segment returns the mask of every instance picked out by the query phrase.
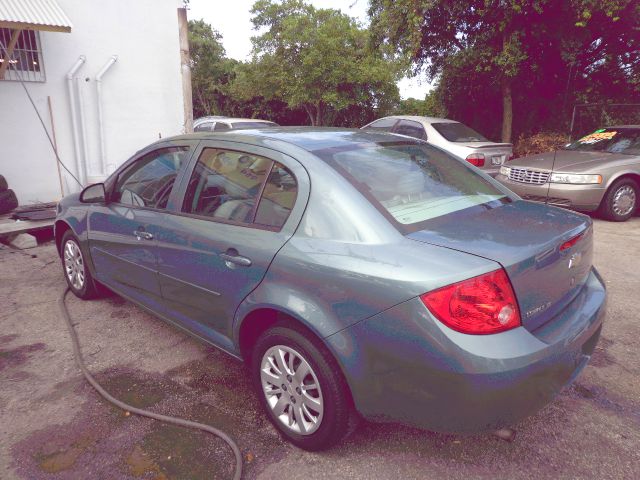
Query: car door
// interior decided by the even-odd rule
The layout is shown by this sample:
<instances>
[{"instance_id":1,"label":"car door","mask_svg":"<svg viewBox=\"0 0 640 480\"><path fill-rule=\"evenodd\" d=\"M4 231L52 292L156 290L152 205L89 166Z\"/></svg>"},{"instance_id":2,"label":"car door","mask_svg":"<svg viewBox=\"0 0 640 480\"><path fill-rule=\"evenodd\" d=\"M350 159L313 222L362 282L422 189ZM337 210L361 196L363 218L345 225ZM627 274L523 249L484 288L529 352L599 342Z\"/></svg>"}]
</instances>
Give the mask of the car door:
<instances>
[{"instance_id":1,"label":"car door","mask_svg":"<svg viewBox=\"0 0 640 480\"><path fill-rule=\"evenodd\" d=\"M154 233L158 243L158 262L159 280L166 311L170 317L186 328L225 349L233 352L232 323L235 311L244 298L259 284L276 253L292 235L300 220L309 195L309 182L305 169L292 158L270 149L222 141L206 141L201 144L194 156L190 172L181 186L183 201L179 211L174 212Z\"/></svg>"},{"instance_id":2,"label":"car door","mask_svg":"<svg viewBox=\"0 0 640 480\"><path fill-rule=\"evenodd\" d=\"M418 122L410 120L403 119L398 122L393 129L393 133L404 135L423 140L427 140L427 135L424 126Z\"/></svg>"},{"instance_id":3,"label":"car door","mask_svg":"<svg viewBox=\"0 0 640 480\"><path fill-rule=\"evenodd\" d=\"M152 233L153 225L161 224L172 197L178 176L186 167L189 154L198 142L181 144L168 144L157 146L130 161L116 174L115 179L109 186L108 201L105 205L93 205L89 211L88 226L89 247L98 280L119 292L155 309L161 305L159 283L157 277L156 242Z\"/></svg>"}]
</instances>

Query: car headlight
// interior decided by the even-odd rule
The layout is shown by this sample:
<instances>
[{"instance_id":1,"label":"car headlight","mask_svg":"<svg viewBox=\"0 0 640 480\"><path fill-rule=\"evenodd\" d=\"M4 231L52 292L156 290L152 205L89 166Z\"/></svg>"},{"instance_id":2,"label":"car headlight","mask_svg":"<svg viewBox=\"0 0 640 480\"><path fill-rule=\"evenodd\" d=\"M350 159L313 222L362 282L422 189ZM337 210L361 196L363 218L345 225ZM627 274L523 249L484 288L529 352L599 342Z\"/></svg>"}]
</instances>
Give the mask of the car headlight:
<instances>
[{"instance_id":1,"label":"car headlight","mask_svg":"<svg viewBox=\"0 0 640 480\"><path fill-rule=\"evenodd\" d=\"M509 177L511 169L510 167L502 166L499 171L500 174L504 176Z\"/></svg>"},{"instance_id":2,"label":"car headlight","mask_svg":"<svg viewBox=\"0 0 640 480\"><path fill-rule=\"evenodd\" d=\"M550 177L549 181L553 183L578 184L602 184L602 176L595 174L583 174L561 173L552 173Z\"/></svg>"}]
</instances>

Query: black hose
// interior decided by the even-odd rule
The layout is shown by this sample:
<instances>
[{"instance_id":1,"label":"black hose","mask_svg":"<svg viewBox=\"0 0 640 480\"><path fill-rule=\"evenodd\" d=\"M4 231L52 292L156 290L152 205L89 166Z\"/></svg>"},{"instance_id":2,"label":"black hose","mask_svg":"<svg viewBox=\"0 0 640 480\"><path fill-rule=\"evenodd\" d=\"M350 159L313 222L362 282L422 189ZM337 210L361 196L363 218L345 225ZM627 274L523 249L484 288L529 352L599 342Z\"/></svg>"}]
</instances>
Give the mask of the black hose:
<instances>
[{"instance_id":1,"label":"black hose","mask_svg":"<svg viewBox=\"0 0 640 480\"><path fill-rule=\"evenodd\" d=\"M83 359L77 334L74 328L65 302L66 296L70 290L68 286L58 300L60 310L66 322L72 342L75 359L78 366L86 379L97 392L105 399L123 410L139 415L180 426L202 430L212 434L220 438L225 441L234 453L236 462L233 480L240 480L242 472L242 455L237 445L225 432L208 425L179 418L159 414L132 406L125 403L110 395L95 379L89 371L86 366Z\"/></svg>"}]
</instances>

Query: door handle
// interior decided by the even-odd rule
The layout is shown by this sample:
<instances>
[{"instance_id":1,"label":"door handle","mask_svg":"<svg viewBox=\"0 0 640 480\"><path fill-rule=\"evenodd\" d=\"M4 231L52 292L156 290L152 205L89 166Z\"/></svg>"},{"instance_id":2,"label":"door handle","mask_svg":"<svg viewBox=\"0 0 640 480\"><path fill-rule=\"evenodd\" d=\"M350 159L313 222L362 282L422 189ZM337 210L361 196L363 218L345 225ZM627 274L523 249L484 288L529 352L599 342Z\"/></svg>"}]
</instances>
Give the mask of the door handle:
<instances>
[{"instance_id":1,"label":"door handle","mask_svg":"<svg viewBox=\"0 0 640 480\"><path fill-rule=\"evenodd\" d=\"M226 253L219 254L220 258L224 260L227 267L232 268L236 265L247 267L251 266L252 262L249 258L242 256L234 249L228 249Z\"/></svg>"},{"instance_id":2,"label":"door handle","mask_svg":"<svg viewBox=\"0 0 640 480\"><path fill-rule=\"evenodd\" d=\"M141 240L143 239L147 240L151 240L154 238L152 233L151 235L151 233L139 230L134 230L134 234L137 240Z\"/></svg>"}]
</instances>

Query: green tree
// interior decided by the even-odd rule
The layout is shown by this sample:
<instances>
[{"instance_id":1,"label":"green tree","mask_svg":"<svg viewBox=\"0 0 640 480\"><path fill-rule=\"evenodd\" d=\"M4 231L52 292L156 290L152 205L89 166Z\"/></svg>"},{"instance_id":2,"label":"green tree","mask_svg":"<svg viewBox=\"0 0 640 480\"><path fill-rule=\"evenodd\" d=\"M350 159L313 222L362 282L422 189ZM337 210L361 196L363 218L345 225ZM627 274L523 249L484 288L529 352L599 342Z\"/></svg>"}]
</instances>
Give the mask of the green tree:
<instances>
[{"instance_id":1,"label":"green tree","mask_svg":"<svg viewBox=\"0 0 640 480\"><path fill-rule=\"evenodd\" d=\"M567 80L566 67L572 64L574 78L593 68L599 68L604 64L623 70L638 59L626 54L635 49L629 45L637 41L637 19L638 3L631 0L575 0L568 2L553 0L473 0L466 2L451 0L371 0L370 9L372 37L376 45L380 45L392 58L398 56L412 61L418 68L425 66L431 80L439 78L444 91L450 87L443 79L457 80L459 84L479 80L481 88L477 99L480 104L483 96L481 91L498 93L501 104L501 136L503 141L511 141L514 112L514 98L536 98L536 90L516 91L523 87L546 88L545 81L550 82L552 89L562 76ZM615 44L616 53L607 62L605 58ZM446 90L440 94L446 100ZM469 85L467 91L478 87ZM465 97L459 102L469 102Z\"/></svg>"},{"instance_id":2,"label":"green tree","mask_svg":"<svg viewBox=\"0 0 640 480\"><path fill-rule=\"evenodd\" d=\"M221 42L222 36L203 20L189 20L189 46L192 65L192 85L194 112L194 117L222 113L229 102L228 93L228 87L236 61L226 57L225 50Z\"/></svg>"},{"instance_id":3,"label":"green tree","mask_svg":"<svg viewBox=\"0 0 640 480\"><path fill-rule=\"evenodd\" d=\"M348 16L332 9L318 9L300 0L258 0L252 9L254 27L263 33L253 38L253 59L237 67L233 93L243 99L261 97L267 100L276 99L284 101L290 109L303 108L311 125L326 125L340 118L343 123L356 122L367 116L366 112L375 110L385 112L394 107L399 98L396 83L399 71L394 63L385 60L378 54L368 48L369 33Z\"/></svg>"}]
</instances>

